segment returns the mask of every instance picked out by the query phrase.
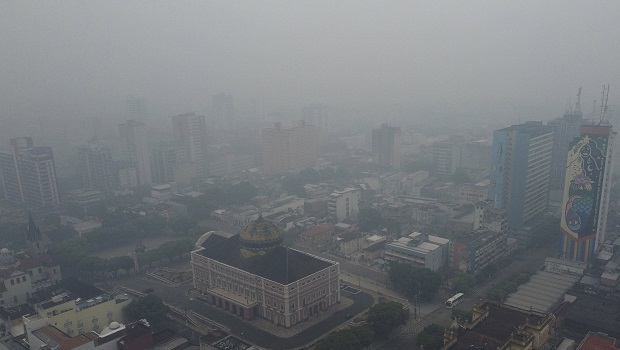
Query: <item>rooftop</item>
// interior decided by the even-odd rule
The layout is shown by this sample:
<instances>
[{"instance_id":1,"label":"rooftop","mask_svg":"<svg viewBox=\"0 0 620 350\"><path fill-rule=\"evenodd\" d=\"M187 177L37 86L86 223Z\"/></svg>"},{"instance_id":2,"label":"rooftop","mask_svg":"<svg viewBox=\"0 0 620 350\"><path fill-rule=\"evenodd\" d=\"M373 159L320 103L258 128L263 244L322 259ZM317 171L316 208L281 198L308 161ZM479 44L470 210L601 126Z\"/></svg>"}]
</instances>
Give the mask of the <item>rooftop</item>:
<instances>
[{"instance_id":1,"label":"rooftop","mask_svg":"<svg viewBox=\"0 0 620 350\"><path fill-rule=\"evenodd\" d=\"M229 238L225 238L218 235L210 235L202 244L202 249L198 249L193 253L198 254L230 266L284 285L289 284L336 264L335 262L310 255L297 250L292 249L282 246L278 246L263 256L257 256L250 259L246 259L240 254L239 247L239 235L235 235Z\"/></svg>"}]
</instances>

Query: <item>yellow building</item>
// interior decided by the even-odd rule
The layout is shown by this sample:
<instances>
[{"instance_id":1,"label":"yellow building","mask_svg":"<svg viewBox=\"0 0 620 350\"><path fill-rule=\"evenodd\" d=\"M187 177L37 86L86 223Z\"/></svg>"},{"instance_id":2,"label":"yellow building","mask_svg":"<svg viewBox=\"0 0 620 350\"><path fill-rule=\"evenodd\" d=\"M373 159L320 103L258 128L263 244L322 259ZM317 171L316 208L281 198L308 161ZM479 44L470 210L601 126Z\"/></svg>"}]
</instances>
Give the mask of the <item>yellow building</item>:
<instances>
[{"instance_id":1,"label":"yellow building","mask_svg":"<svg viewBox=\"0 0 620 350\"><path fill-rule=\"evenodd\" d=\"M76 296L70 292L66 292L55 296L51 299L35 305L36 314L23 317L23 322L27 333L48 325L53 326L70 336L86 333L92 331L99 332L109 325L113 321L119 322L123 321L122 309L131 302L130 298L124 295L114 296L105 293L99 292L98 295L90 294L91 298L85 299Z\"/></svg>"}]
</instances>

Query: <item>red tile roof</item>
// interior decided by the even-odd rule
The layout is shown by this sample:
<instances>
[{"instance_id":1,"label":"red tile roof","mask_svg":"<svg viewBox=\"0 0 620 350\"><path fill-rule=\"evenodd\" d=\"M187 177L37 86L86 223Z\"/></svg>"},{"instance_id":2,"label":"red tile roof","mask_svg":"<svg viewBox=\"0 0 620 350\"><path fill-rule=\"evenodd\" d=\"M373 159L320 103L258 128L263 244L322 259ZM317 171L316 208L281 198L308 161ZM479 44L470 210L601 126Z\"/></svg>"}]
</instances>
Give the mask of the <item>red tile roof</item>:
<instances>
[{"instance_id":1,"label":"red tile roof","mask_svg":"<svg viewBox=\"0 0 620 350\"><path fill-rule=\"evenodd\" d=\"M578 350L616 350L620 349L620 347L616 346L616 339L608 336L604 334L589 332L579 346Z\"/></svg>"},{"instance_id":2,"label":"red tile roof","mask_svg":"<svg viewBox=\"0 0 620 350\"><path fill-rule=\"evenodd\" d=\"M324 225L318 225L309 227L302 235L310 237L315 236L327 232L334 229L334 225L330 224L326 224Z\"/></svg>"}]
</instances>

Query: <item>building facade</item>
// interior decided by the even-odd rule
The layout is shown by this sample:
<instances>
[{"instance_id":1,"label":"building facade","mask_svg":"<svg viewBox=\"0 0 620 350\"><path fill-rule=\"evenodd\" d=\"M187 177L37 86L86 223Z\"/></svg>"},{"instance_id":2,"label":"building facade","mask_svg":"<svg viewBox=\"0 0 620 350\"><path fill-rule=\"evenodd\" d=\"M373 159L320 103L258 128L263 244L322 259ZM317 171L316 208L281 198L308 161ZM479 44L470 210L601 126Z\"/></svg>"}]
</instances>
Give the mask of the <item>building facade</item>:
<instances>
[{"instance_id":1,"label":"building facade","mask_svg":"<svg viewBox=\"0 0 620 350\"><path fill-rule=\"evenodd\" d=\"M562 233L562 254L565 259L586 262L602 247L605 237L610 194L611 190L613 150L615 135L610 125L587 125L581 127L579 137L574 138L567 155L565 180L561 216L560 229Z\"/></svg>"},{"instance_id":2,"label":"building facade","mask_svg":"<svg viewBox=\"0 0 620 350\"><path fill-rule=\"evenodd\" d=\"M145 124L141 122L133 120L128 120L127 122L119 125L119 131L121 138L124 152L129 156L129 158L135 165L137 181L138 185L151 184L152 182L149 151L147 141Z\"/></svg>"},{"instance_id":3,"label":"building facade","mask_svg":"<svg viewBox=\"0 0 620 350\"><path fill-rule=\"evenodd\" d=\"M3 184L3 197L14 203L24 204L29 207L34 208L60 204L53 153L51 147L34 147L31 137L11 138L11 150L0 151L0 179Z\"/></svg>"},{"instance_id":4,"label":"building facade","mask_svg":"<svg viewBox=\"0 0 620 350\"><path fill-rule=\"evenodd\" d=\"M315 126L307 125L302 121L299 126L287 129L283 129L280 123L276 123L274 128L262 129L263 163L263 172L267 174L278 174L293 170L297 170L313 166L317 159L318 155L319 135L318 130Z\"/></svg>"},{"instance_id":5,"label":"building facade","mask_svg":"<svg viewBox=\"0 0 620 350\"><path fill-rule=\"evenodd\" d=\"M328 204L328 215L334 218L339 222L344 221L351 218L356 219L359 212L359 201L361 197L361 193L358 189L352 188L348 188L342 191L335 191L329 195Z\"/></svg>"},{"instance_id":6,"label":"building facade","mask_svg":"<svg viewBox=\"0 0 620 350\"><path fill-rule=\"evenodd\" d=\"M401 132L400 127L392 127L387 124L382 124L380 128L372 130L372 161L377 164L387 167L391 167L394 169L400 169L401 143Z\"/></svg>"},{"instance_id":7,"label":"building facade","mask_svg":"<svg viewBox=\"0 0 620 350\"><path fill-rule=\"evenodd\" d=\"M488 266L503 259L506 255L507 237L505 233L489 231L491 230L480 229L471 233L467 234L456 235L450 244L449 267L474 275L478 273Z\"/></svg>"},{"instance_id":8,"label":"building facade","mask_svg":"<svg viewBox=\"0 0 620 350\"><path fill-rule=\"evenodd\" d=\"M213 111L214 115L213 118L214 126L216 130L231 130L234 124L235 119L235 115L233 97L222 92L212 96L214 97L212 98L213 106Z\"/></svg>"},{"instance_id":9,"label":"building facade","mask_svg":"<svg viewBox=\"0 0 620 350\"><path fill-rule=\"evenodd\" d=\"M327 311L340 302L339 263L281 246L282 232L276 225L260 217L244 229L240 234L226 237L214 232L210 232L202 236L195 245L199 248L191 253L194 288L201 293L200 298L211 304L248 320L258 317L266 319L278 326L291 327L311 317Z\"/></svg>"},{"instance_id":10,"label":"building facade","mask_svg":"<svg viewBox=\"0 0 620 350\"><path fill-rule=\"evenodd\" d=\"M508 225L510 229L521 230L524 225L547 210L548 206L550 168L553 144L553 129L547 126L543 126L541 122L527 122L525 123L494 131L490 175L490 185L487 199L494 201L495 208L504 209L508 212Z\"/></svg>"},{"instance_id":11,"label":"building facade","mask_svg":"<svg viewBox=\"0 0 620 350\"><path fill-rule=\"evenodd\" d=\"M195 164L195 167L199 175L205 175L207 163L207 139L206 122L204 116L200 116L194 113L186 113L172 117L173 132L176 142L182 145L186 148L189 160Z\"/></svg>"},{"instance_id":12,"label":"building facade","mask_svg":"<svg viewBox=\"0 0 620 350\"><path fill-rule=\"evenodd\" d=\"M97 140L93 140L83 147L78 147L78 162L81 176L83 183L83 187L89 189L96 189L105 192L111 191L116 188L115 174L115 170L112 158L112 153L110 149L101 146Z\"/></svg>"}]
</instances>

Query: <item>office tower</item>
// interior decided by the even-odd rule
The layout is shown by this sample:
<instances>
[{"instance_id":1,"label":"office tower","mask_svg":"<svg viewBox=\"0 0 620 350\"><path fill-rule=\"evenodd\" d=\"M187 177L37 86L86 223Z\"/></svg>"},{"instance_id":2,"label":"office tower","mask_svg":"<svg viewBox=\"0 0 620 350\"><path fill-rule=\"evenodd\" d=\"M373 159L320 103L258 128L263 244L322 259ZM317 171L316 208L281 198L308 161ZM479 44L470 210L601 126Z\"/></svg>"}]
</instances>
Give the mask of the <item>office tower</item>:
<instances>
[{"instance_id":1,"label":"office tower","mask_svg":"<svg viewBox=\"0 0 620 350\"><path fill-rule=\"evenodd\" d=\"M401 134L400 127L392 127L387 124L382 124L380 128L372 131L372 161L382 166L391 167L394 169L400 169L400 148L401 144L400 140Z\"/></svg>"},{"instance_id":2,"label":"office tower","mask_svg":"<svg viewBox=\"0 0 620 350\"><path fill-rule=\"evenodd\" d=\"M138 185L150 184L152 183L151 176L150 161L146 137L145 124L134 120L128 120L127 123L119 124L119 132L121 137L123 149L130 160L134 162L136 170L137 181Z\"/></svg>"},{"instance_id":3,"label":"office tower","mask_svg":"<svg viewBox=\"0 0 620 350\"><path fill-rule=\"evenodd\" d=\"M431 152L433 160L433 166L435 173L439 176L448 177L452 176L457 169L461 166L461 159L464 141L461 137L451 137L449 139L435 143L431 147Z\"/></svg>"},{"instance_id":4,"label":"office tower","mask_svg":"<svg viewBox=\"0 0 620 350\"><path fill-rule=\"evenodd\" d=\"M186 148L190 161L194 163L196 170L199 175L206 175L207 155L207 138L205 117L197 115L194 113L187 113L172 117L173 131L175 141Z\"/></svg>"},{"instance_id":5,"label":"office tower","mask_svg":"<svg viewBox=\"0 0 620 350\"><path fill-rule=\"evenodd\" d=\"M192 180L198 176L197 170L195 164L190 161L187 148L181 145L160 145L154 149L153 153L152 164L153 181L159 183L165 183L176 182L182 184L189 184Z\"/></svg>"},{"instance_id":6,"label":"office tower","mask_svg":"<svg viewBox=\"0 0 620 350\"><path fill-rule=\"evenodd\" d=\"M11 202L24 204L31 208L36 208L60 204L52 149L48 147L34 147L31 137L11 138L11 151L0 151L0 177L3 181L4 197Z\"/></svg>"},{"instance_id":7,"label":"office tower","mask_svg":"<svg viewBox=\"0 0 620 350\"><path fill-rule=\"evenodd\" d=\"M319 138L318 129L314 126L305 124L302 120L300 126L287 129L283 129L280 123L276 123L274 128L262 129L263 161L263 172L267 174L274 174L283 173L290 170L298 170L315 165L318 155L318 146Z\"/></svg>"},{"instance_id":8,"label":"office tower","mask_svg":"<svg viewBox=\"0 0 620 350\"><path fill-rule=\"evenodd\" d=\"M234 113L233 96L222 93L220 93L213 96L213 108L214 118L213 122L216 130L231 130L234 124Z\"/></svg>"},{"instance_id":9,"label":"office tower","mask_svg":"<svg viewBox=\"0 0 620 350\"><path fill-rule=\"evenodd\" d=\"M126 106L127 114L127 120L135 120L143 123L147 123L148 115L148 109L146 100L143 98L135 98L131 95L127 95L125 102Z\"/></svg>"},{"instance_id":10,"label":"office tower","mask_svg":"<svg viewBox=\"0 0 620 350\"><path fill-rule=\"evenodd\" d=\"M494 131L493 136L490 176L490 183L488 199L494 201L495 208L504 209L508 212L508 226L510 230L521 230L529 221L545 211L548 206L548 196L550 167L553 142L553 131L551 127L543 126L541 122L530 121L525 123Z\"/></svg>"},{"instance_id":11,"label":"office tower","mask_svg":"<svg viewBox=\"0 0 620 350\"><path fill-rule=\"evenodd\" d=\"M86 145L78 148L78 160L80 169L80 173L83 183L83 187L89 189L97 189L104 192L115 190L115 169L112 160L112 152L107 148L100 145L97 139L93 139Z\"/></svg>"},{"instance_id":12,"label":"office tower","mask_svg":"<svg viewBox=\"0 0 620 350\"><path fill-rule=\"evenodd\" d=\"M616 134L609 124L604 123L597 125L585 125L580 128L580 136L574 138L567 153L563 202L562 206L560 227L562 234L562 254L565 259L586 262L601 248L605 238L612 176L613 145Z\"/></svg>"},{"instance_id":13,"label":"office tower","mask_svg":"<svg viewBox=\"0 0 620 350\"><path fill-rule=\"evenodd\" d=\"M566 169L565 169L568 153L569 145L575 137L580 136L580 128L585 122L580 107L579 99L581 94L581 89L579 89L578 100L574 110L567 110L562 118L557 118L547 124L553 128L554 134L554 143L551 170L551 180L550 187L553 189L563 189L565 179Z\"/></svg>"}]
</instances>

